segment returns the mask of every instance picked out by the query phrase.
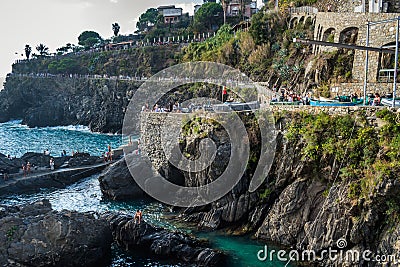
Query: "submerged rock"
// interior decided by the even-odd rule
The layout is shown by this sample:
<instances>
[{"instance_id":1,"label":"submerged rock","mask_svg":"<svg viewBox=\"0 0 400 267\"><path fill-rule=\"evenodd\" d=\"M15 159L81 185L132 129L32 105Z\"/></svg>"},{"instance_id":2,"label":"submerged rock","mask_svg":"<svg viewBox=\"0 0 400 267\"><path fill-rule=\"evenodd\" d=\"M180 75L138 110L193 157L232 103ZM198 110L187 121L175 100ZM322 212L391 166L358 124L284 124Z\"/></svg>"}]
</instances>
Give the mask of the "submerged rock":
<instances>
[{"instance_id":1,"label":"submerged rock","mask_svg":"<svg viewBox=\"0 0 400 267\"><path fill-rule=\"evenodd\" d=\"M13 207L0 207L0 257L0 266L106 266L110 259L112 236L107 222L93 213L82 213L66 211L53 211L48 199L28 205Z\"/></svg>"},{"instance_id":2,"label":"submerged rock","mask_svg":"<svg viewBox=\"0 0 400 267\"><path fill-rule=\"evenodd\" d=\"M103 216L110 224L114 239L119 245L126 250L139 250L146 254L162 258L173 260L173 259L197 266L220 266L225 257L221 252L205 247L205 243L198 240L186 234L178 232L172 232L165 229L155 227L142 220L140 224L135 222L131 216L110 213Z\"/></svg>"}]
</instances>

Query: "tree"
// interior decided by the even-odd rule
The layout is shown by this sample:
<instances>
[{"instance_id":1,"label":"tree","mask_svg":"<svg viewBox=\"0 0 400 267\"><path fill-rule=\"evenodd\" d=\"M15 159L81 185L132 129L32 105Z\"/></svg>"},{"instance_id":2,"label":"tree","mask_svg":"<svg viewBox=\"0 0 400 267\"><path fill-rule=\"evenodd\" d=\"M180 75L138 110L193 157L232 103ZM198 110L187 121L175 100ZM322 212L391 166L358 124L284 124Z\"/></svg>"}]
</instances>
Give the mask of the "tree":
<instances>
[{"instance_id":1,"label":"tree","mask_svg":"<svg viewBox=\"0 0 400 267\"><path fill-rule=\"evenodd\" d=\"M64 46L56 49L58 55L62 55L72 52L74 49L74 45L70 44L72 43L68 43Z\"/></svg>"},{"instance_id":2,"label":"tree","mask_svg":"<svg viewBox=\"0 0 400 267\"><path fill-rule=\"evenodd\" d=\"M45 45L41 43L40 44L36 46L36 50L38 51L40 56L44 57L48 55L49 55L49 48Z\"/></svg>"},{"instance_id":3,"label":"tree","mask_svg":"<svg viewBox=\"0 0 400 267\"><path fill-rule=\"evenodd\" d=\"M26 45L25 46L25 50L24 48L25 52L26 58L29 60L32 49L28 44Z\"/></svg>"},{"instance_id":4,"label":"tree","mask_svg":"<svg viewBox=\"0 0 400 267\"><path fill-rule=\"evenodd\" d=\"M220 0L220 4L222 5L223 11L223 23L226 24L226 15L227 5L229 4L230 0Z\"/></svg>"},{"instance_id":5,"label":"tree","mask_svg":"<svg viewBox=\"0 0 400 267\"><path fill-rule=\"evenodd\" d=\"M137 28L139 32L147 31L150 26L154 26L157 23L159 14L157 9L153 8L149 8L149 9L139 17L139 20L137 24Z\"/></svg>"},{"instance_id":6,"label":"tree","mask_svg":"<svg viewBox=\"0 0 400 267\"><path fill-rule=\"evenodd\" d=\"M112 23L112 29L115 36L118 36L119 30L120 32L120 27L118 23L114 23L113 25Z\"/></svg>"},{"instance_id":7,"label":"tree","mask_svg":"<svg viewBox=\"0 0 400 267\"><path fill-rule=\"evenodd\" d=\"M194 17L194 23L193 27L196 32L203 32L208 30L212 30L214 27L218 27L223 23L221 15L222 15L223 11L222 6L219 4L210 2L203 5L200 8L196 13Z\"/></svg>"},{"instance_id":8,"label":"tree","mask_svg":"<svg viewBox=\"0 0 400 267\"><path fill-rule=\"evenodd\" d=\"M92 31L84 31L83 34L82 32L78 38L78 44L85 47L85 49L89 49L94 47L97 44L101 43L102 39L100 35L96 32Z\"/></svg>"}]
</instances>

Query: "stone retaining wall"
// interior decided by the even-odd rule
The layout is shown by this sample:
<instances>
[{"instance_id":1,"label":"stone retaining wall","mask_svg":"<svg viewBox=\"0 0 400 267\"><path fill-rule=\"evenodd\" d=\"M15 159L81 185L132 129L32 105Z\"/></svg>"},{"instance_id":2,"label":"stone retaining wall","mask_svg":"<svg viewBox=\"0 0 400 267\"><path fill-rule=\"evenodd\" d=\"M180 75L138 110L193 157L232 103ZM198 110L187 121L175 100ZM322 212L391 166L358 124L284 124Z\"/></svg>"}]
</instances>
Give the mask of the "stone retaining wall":
<instances>
[{"instance_id":1,"label":"stone retaining wall","mask_svg":"<svg viewBox=\"0 0 400 267\"><path fill-rule=\"evenodd\" d=\"M359 96L363 96L364 87L364 83L342 83L338 85L331 85L331 92L332 96L335 96L336 94L341 95L352 95L350 94L355 93ZM393 92L393 83L368 83L367 86L367 95L370 93L378 93L382 96ZM397 88L397 95L400 95L400 85L398 85Z\"/></svg>"}]
</instances>

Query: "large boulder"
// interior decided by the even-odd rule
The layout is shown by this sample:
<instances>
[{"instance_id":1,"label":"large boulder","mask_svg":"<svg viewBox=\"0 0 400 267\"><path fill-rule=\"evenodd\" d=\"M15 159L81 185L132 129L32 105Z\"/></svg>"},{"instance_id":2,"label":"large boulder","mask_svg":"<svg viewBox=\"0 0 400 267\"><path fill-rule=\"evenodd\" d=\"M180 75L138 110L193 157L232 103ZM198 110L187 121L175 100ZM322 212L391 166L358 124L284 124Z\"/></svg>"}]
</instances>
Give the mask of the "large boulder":
<instances>
[{"instance_id":1,"label":"large boulder","mask_svg":"<svg viewBox=\"0 0 400 267\"><path fill-rule=\"evenodd\" d=\"M11 174L12 173L18 173L20 168L21 168L21 161L16 159L11 159L2 154L0 154L0 171L2 174L5 170L6 171Z\"/></svg>"},{"instance_id":2,"label":"large boulder","mask_svg":"<svg viewBox=\"0 0 400 267\"><path fill-rule=\"evenodd\" d=\"M224 259L224 254L218 251L206 247L206 242L198 240L186 234L178 232L172 232L162 228L157 228L142 220L140 224L134 221L132 217L127 215L110 213L102 215L109 222L114 238L118 245L127 250L141 251L143 254L159 258L173 260L178 260L185 263L197 266L221 266Z\"/></svg>"},{"instance_id":3,"label":"large boulder","mask_svg":"<svg viewBox=\"0 0 400 267\"><path fill-rule=\"evenodd\" d=\"M105 196L114 200L126 200L130 199L141 198L146 195L143 191L137 184L131 174L128 168L125 157L112 165L100 175L99 179L101 191ZM137 155L129 154L127 157L130 164L131 170L137 175L143 177L153 177L153 173L149 171L148 164Z\"/></svg>"},{"instance_id":4,"label":"large boulder","mask_svg":"<svg viewBox=\"0 0 400 267\"><path fill-rule=\"evenodd\" d=\"M81 166L99 164L97 163L102 163L103 161L104 160L99 157L95 156L91 156L90 154L86 153L76 153L74 156L69 159L68 164L71 167Z\"/></svg>"},{"instance_id":5,"label":"large boulder","mask_svg":"<svg viewBox=\"0 0 400 267\"><path fill-rule=\"evenodd\" d=\"M108 223L94 213L82 213L66 211L58 212L53 210L48 200L44 200L28 205L13 207L0 207L0 257L0 266L106 266L110 259L112 237Z\"/></svg>"}]
</instances>

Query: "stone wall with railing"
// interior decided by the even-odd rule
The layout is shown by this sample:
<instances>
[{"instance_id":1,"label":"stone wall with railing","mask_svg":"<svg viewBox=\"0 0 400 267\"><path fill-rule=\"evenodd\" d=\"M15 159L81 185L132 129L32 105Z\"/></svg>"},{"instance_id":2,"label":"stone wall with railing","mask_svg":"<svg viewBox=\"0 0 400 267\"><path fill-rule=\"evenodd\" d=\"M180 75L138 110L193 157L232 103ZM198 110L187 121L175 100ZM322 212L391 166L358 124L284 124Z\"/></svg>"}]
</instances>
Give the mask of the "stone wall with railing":
<instances>
[{"instance_id":1,"label":"stone wall with railing","mask_svg":"<svg viewBox=\"0 0 400 267\"><path fill-rule=\"evenodd\" d=\"M331 40L336 43L340 42L346 32L351 29L358 29L358 34L356 44L362 46L366 46L367 21L374 22L392 19L399 17L400 13L353 13L320 12L317 14L314 33L314 40L327 41ZM369 46L375 47L379 47L395 41L395 36L396 32L395 27L395 22L372 25L370 31ZM363 82L364 76L366 51L356 50L355 53L353 67L353 78L355 82ZM381 54L376 52L369 52L369 70L368 81L372 83L377 82L378 78L381 58ZM313 50L315 54L323 52L337 51L337 48L326 46L314 46Z\"/></svg>"}]
</instances>

